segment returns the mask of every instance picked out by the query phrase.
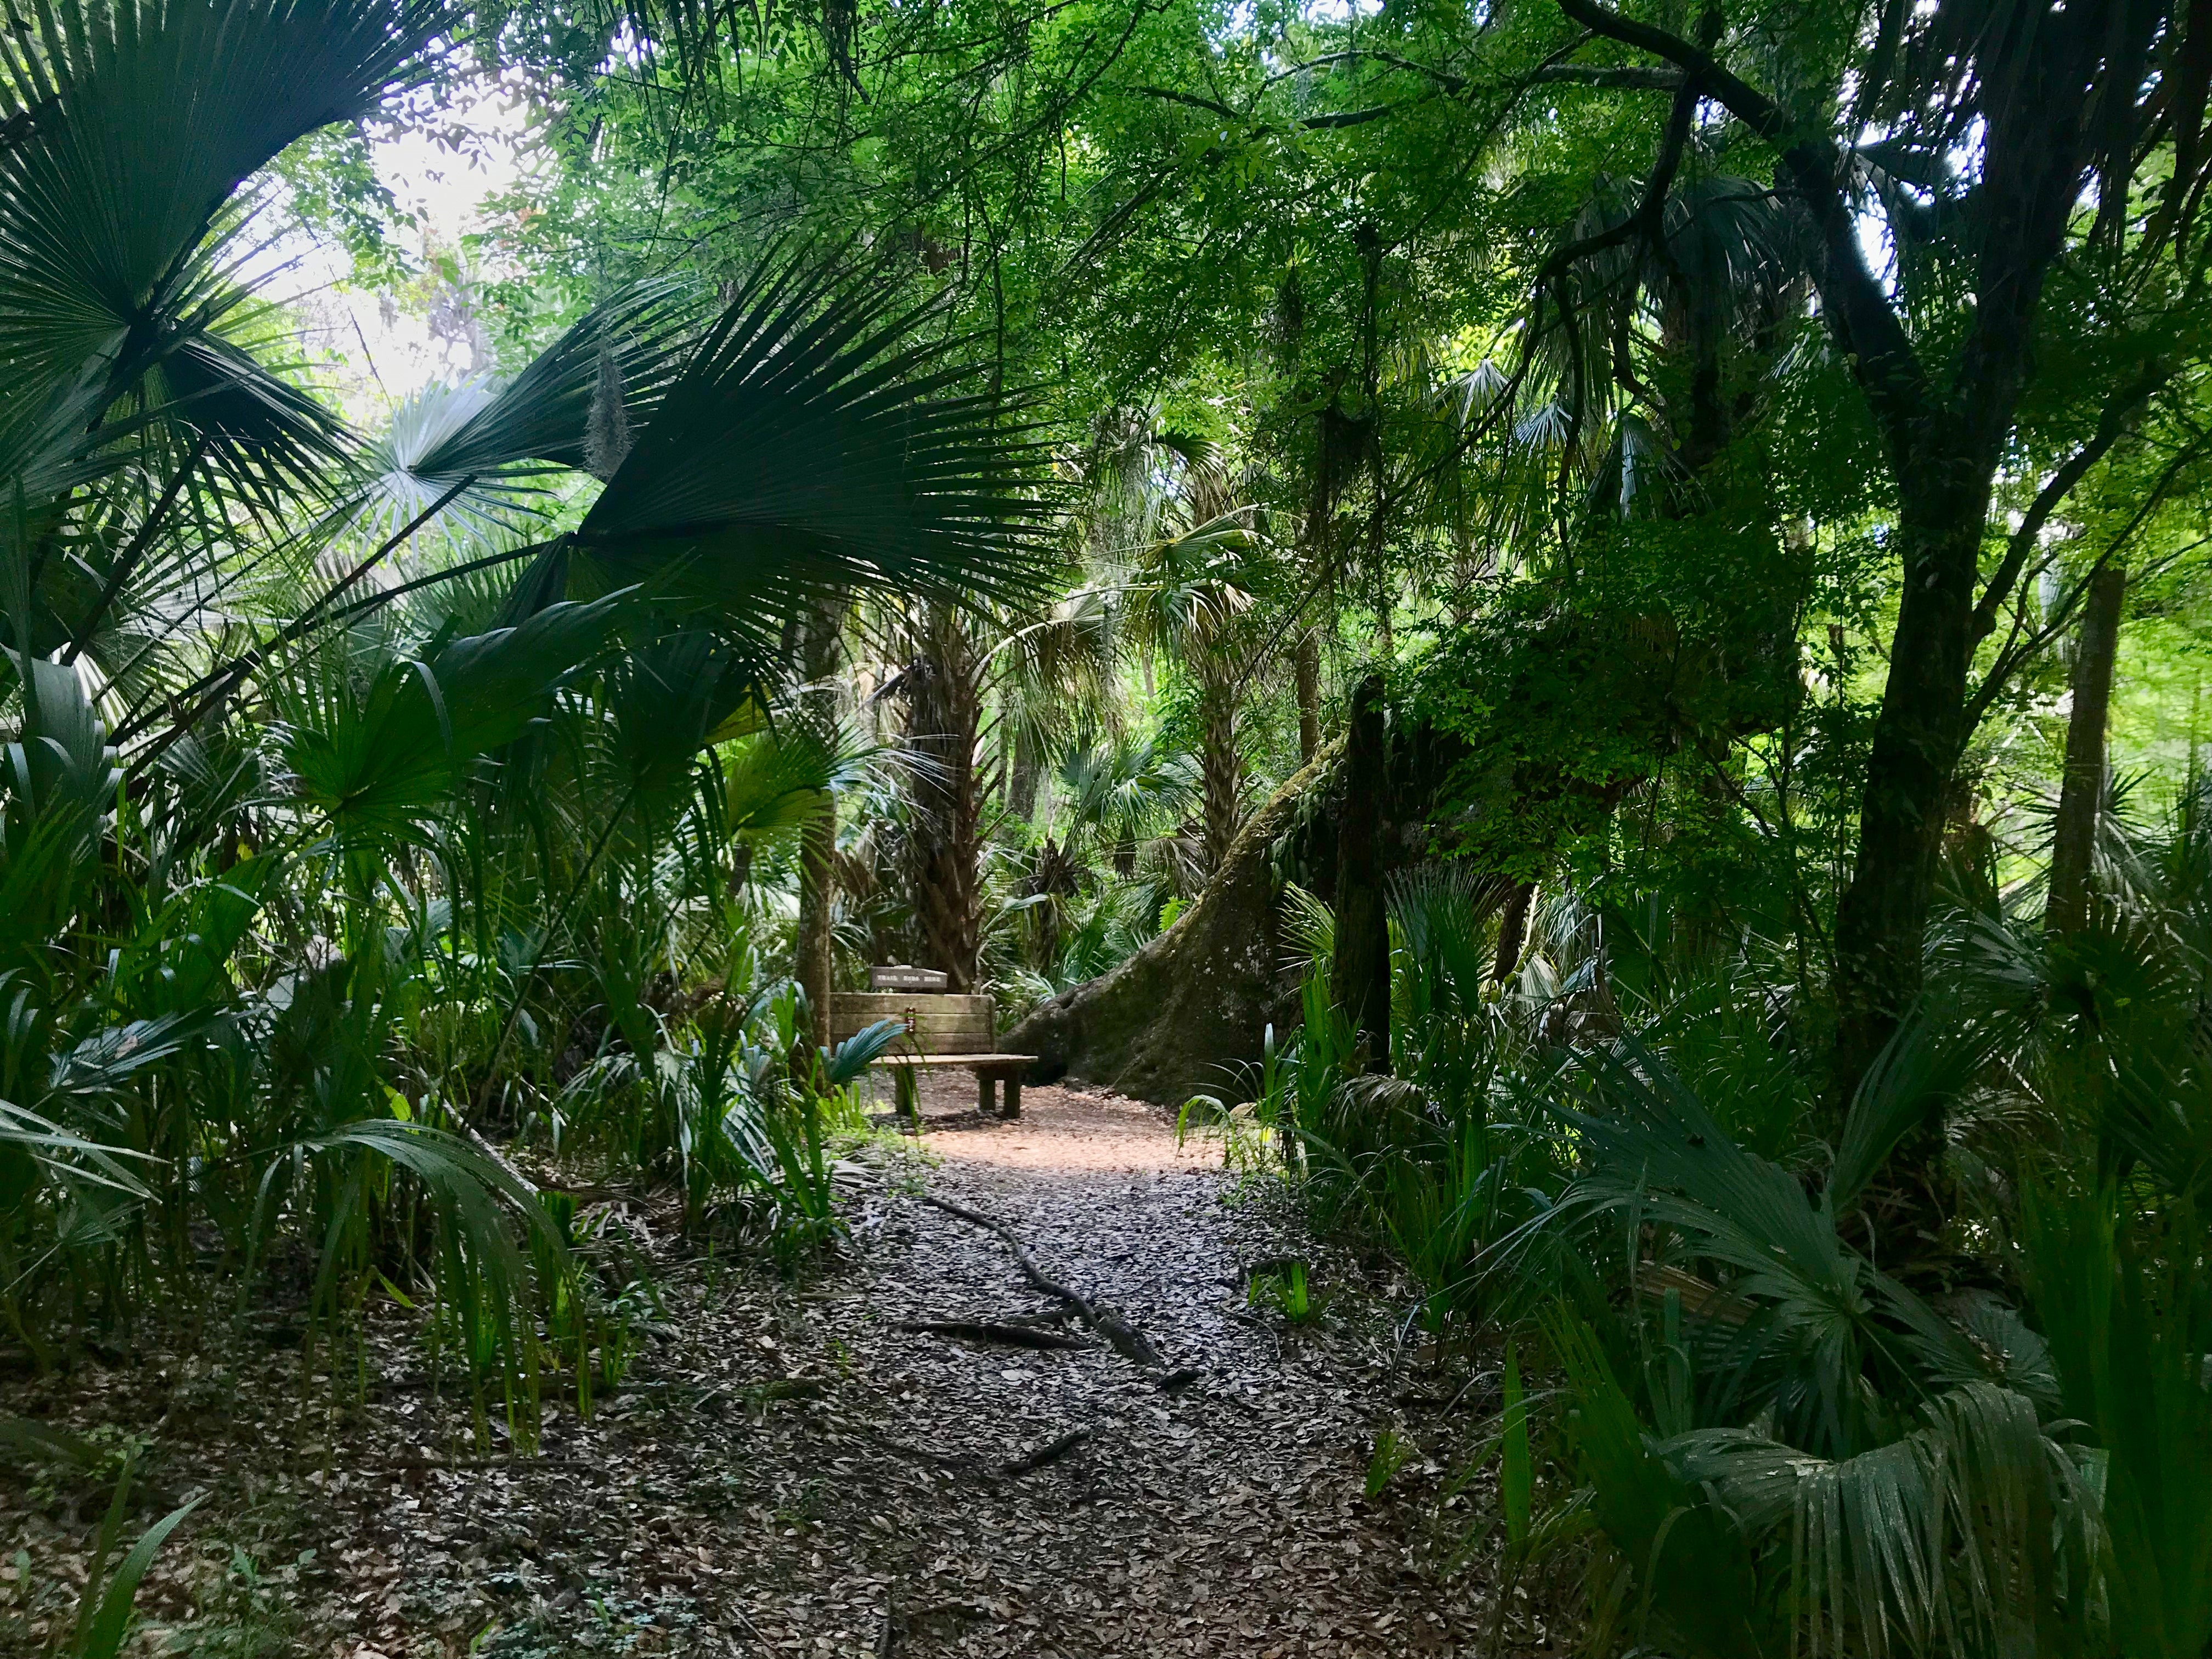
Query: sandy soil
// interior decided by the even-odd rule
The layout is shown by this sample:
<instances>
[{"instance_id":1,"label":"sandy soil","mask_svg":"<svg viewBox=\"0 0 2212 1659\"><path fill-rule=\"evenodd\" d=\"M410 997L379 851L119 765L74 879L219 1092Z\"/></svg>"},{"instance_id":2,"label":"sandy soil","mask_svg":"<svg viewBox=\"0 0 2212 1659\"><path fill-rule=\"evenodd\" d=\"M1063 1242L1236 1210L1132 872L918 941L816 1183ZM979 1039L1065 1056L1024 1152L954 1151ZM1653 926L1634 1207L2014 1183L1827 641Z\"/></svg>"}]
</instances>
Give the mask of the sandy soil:
<instances>
[{"instance_id":1,"label":"sandy soil","mask_svg":"<svg viewBox=\"0 0 2212 1659\"><path fill-rule=\"evenodd\" d=\"M932 1155L959 1163L1042 1170L1202 1171L1218 1169L1223 1161L1218 1139L1196 1133L1177 1146L1175 1115L1158 1107L1106 1091L1054 1085L1025 1087L1022 1092L1022 1116L1017 1121L983 1118L976 1110L975 1089L967 1073L927 1075L921 1090L925 1144Z\"/></svg>"}]
</instances>

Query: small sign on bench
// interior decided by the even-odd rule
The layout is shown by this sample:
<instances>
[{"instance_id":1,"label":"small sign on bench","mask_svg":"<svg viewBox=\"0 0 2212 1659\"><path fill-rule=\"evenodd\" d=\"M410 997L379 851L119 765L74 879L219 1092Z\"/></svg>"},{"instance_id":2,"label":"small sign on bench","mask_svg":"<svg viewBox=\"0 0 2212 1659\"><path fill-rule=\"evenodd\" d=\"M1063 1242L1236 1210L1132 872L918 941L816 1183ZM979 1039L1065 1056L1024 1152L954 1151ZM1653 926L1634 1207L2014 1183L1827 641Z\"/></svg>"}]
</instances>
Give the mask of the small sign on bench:
<instances>
[{"instance_id":1,"label":"small sign on bench","mask_svg":"<svg viewBox=\"0 0 2212 1659\"><path fill-rule=\"evenodd\" d=\"M950 975L943 971L897 964L884 966L870 966L869 984L871 991L895 991L901 990L943 994L950 989Z\"/></svg>"}]
</instances>

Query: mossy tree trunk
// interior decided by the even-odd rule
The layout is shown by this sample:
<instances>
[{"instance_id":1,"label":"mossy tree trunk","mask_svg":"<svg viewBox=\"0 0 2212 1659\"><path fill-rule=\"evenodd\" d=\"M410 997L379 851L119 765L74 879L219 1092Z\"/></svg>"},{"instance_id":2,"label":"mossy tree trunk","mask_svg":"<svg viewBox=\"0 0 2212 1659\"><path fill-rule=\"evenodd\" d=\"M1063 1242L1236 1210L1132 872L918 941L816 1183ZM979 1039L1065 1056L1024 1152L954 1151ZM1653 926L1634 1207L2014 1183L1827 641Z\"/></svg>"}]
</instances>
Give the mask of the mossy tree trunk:
<instances>
[{"instance_id":1,"label":"mossy tree trunk","mask_svg":"<svg viewBox=\"0 0 2212 1659\"><path fill-rule=\"evenodd\" d=\"M1332 744L1285 784L1244 823L1201 896L1170 928L1109 972L1042 1003L1001 1039L1006 1051L1039 1056L1030 1078L1039 1083L1070 1075L1158 1103L1178 1106L1195 1093L1249 1098L1249 1064L1259 1059L1268 1025L1285 1032L1297 1013L1297 965L1286 961L1280 923L1282 887L1273 854L1310 792L1325 787L1342 750Z\"/></svg>"}]
</instances>

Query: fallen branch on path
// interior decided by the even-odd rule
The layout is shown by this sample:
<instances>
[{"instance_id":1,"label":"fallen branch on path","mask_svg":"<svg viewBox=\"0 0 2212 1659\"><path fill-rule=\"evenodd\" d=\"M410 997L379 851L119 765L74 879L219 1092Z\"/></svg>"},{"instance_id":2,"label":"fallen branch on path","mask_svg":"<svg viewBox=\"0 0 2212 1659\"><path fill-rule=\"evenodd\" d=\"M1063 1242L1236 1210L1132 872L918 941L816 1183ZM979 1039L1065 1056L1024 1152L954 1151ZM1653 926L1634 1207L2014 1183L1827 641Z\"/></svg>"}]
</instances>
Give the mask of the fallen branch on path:
<instances>
[{"instance_id":1,"label":"fallen branch on path","mask_svg":"<svg viewBox=\"0 0 2212 1659\"><path fill-rule=\"evenodd\" d=\"M1069 1287L1050 1278L1038 1267L1012 1229L995 1218L951 1200L922 1194L920 1201L997 1235L1012 1251L1018 1266L1033 1287L1063 1302L1108 1340L1118 1353L1149 1371L1168 1372L1168 1360L1144 1333L1110 1308L1097 1305Z\"/></svg>"},{"instance_id":2,"label":"fallen branch on path","mask_svg":"<svg viewBox=\"0 0 2212 1659\"><path fill-rule=\"evenodd\" d=\"M906 1333L928 1334L1035 1350L1095 1350L1098 1345L1085 1339L1038 1326L996 1322L933 1321L905 1321L896 1322L893 1328Z\"/></svg>"},{"instance_id":3,"label":"fallen branch on path","mask_svg":"<svg viewBox=\"0 0 2212 1659\"><path fill-rule=\"evenodd\" d=\"M1025 1474L1060 1459L1091 1438L1095 1431L1086 1426L1069 1431L1041 1447L1020 1457L1000 1465L998 1473L1002 1478L1012 1478Z\"/></svg>"},{"instance_id":4,"label":"fallen branch on path","mask_svg":"<svg viewBox=\"0 0 2212 1659\"><path fill-rule=\"evenodd\" d=\"M998 1235L1011 1248L1018 1266L1033 1287L1071 1306L1086 1323L1096 1323L1096 1315L1089 1301L1070 1288L1048 1277L1030 1255L1018 1236L1006 1224L993 1218L951 1200L922 1194L921 1202Z\"/></svg>"},{"instance_id":5,"label":"fallen branch on path","mask_svg":"<svg viewBox=\"0 0 2212 1659\"><path fill-rule=\"evenodd\" d=\"M1085 1426L1070 1430L1024 1455L994 1466L986 1466L973 1454L947 1452L898 1439L875 1431L865 1431L869 1437L890 1449L915 1459L934 1464L954 1473L985 1480L1018 1478L1056 1462L1096 1437L1096 1428Z\"/></svg>"}]
</instances>

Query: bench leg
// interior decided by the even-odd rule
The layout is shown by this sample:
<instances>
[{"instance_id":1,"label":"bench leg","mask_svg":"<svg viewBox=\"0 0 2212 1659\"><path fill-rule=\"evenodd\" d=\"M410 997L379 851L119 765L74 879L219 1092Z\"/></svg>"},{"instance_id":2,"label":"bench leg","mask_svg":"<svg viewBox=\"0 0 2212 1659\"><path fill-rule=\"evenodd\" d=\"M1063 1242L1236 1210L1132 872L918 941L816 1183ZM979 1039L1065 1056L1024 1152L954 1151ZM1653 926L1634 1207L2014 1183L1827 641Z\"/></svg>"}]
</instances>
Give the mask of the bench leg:
<instances>
[{"instance_id":1,"label":"bench leg","mask_svg":"<svg viewBox=\"0 0 2212 1659\"><path fill-rule=\"evenodd\" d=\"M978 1112L988 1118L995 1112L996 1103L994 1077L987 1072L979 1071L975 1073L978 1091Z\"/></svg>"},{"instance_id":2,"label":"bench leg","mask_svg":"<svg viewBox=\"0 0 2212 1659\"><path fill-rule=\"evenodd\" d=\"M918 1079L915 1067L902 1066L890 1069L893 1073L896 1110L900 1117L911 1126L919 1124Z\"/></svg>"},{"instance_id":3,"label":"bench leg","mask_svg":"<svg viewBox=\"0 0 2212 1659\"><path fill-rule=\"evenodd\" d=\"M1021 1115L1021 1097L1022 1079L1018 1073L1008 1074L1004 1079L1003 1094L1003 1115L1008 1120L1018 1120Z\"/></svg>"}]
</instances>

